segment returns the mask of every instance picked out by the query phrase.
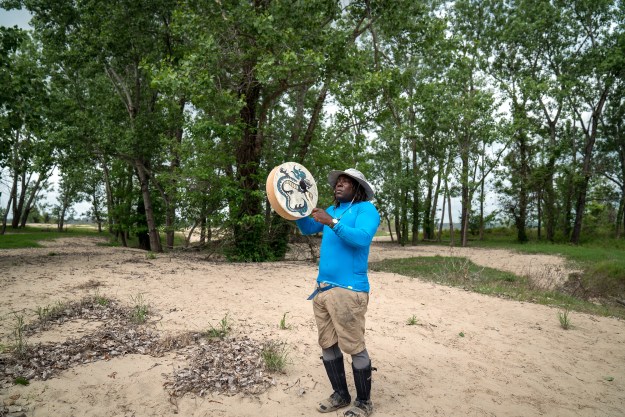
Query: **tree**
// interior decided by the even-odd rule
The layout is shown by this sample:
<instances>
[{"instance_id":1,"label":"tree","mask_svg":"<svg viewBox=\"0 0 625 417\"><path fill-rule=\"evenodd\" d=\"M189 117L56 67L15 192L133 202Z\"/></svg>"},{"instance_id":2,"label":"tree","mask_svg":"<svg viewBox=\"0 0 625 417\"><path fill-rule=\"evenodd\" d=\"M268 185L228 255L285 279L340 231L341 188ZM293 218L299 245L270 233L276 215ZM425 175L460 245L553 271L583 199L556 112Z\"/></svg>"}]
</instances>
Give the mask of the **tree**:
<instances>
[{"instance_id":1,"label":"tree","mask_svg":"<svg viewBox=\"0 0 625 417\"><path fill-rule=\"evenodd\" d=\"M4 79L8 71L10 75L3 86L0 101L0 136L2 140L0 159L8 168L7 172L11 182L9 199L3 221L2 234L6 227L6 218L12 205L12 227L17 228L24 223L38 195L47 185L47 180L53 171L55 151L54 144L47 135L45 111L49 98L45 70L40 61L38 46L27 34L15 30L11 31L3 28L1 33L3 49L6 53L2 58L1 75Z\"/></svg>"}]
</instances>

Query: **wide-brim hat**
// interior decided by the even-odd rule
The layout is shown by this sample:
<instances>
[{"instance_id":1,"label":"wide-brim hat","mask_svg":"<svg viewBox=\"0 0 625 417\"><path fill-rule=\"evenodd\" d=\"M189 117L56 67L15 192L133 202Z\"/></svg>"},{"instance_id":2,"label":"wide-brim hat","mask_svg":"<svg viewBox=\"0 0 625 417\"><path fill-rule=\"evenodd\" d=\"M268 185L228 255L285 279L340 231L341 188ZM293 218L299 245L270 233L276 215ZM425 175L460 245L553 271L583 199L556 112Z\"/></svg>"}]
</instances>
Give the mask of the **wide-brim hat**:
<instances>
[{"instance_id":1,"label":"wide-brim hat","mask_svg":"<svg viewBox=\"0 0 625 417\"><path fill-rule=\"evenodd\" d=\"M364 188L366 193L367 201L373 199L374 195L374 191L372 185L367 181L365 177L361 172L353 168L349 168L343 171L337 170L330 171L328 175L328 182L331 187L334 188L338 179L339 175L344 175L349 177L355 180Z\"/></svg>"}]
</instances>

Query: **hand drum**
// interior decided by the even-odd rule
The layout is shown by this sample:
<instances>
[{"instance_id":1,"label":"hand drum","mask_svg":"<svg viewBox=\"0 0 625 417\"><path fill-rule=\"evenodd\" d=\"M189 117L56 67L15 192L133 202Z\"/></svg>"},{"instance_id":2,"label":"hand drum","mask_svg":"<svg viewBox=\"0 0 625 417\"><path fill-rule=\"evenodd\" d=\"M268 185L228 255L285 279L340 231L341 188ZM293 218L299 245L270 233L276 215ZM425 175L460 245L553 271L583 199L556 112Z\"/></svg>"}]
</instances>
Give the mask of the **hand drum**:
<instances>
[{"instance_id":1,"label":"hand drum","mask_svg":"<svg viewBox=\"0 0 625 417\"><path fill-rule=\"evenodd\" d=\"M266 183L266 190L269 202L274 210L282 217L289 220L296 220L308 216L316 206L318 198L318 192L316 183L313 177L307 169L300 164L293 162L286 162L274 168L268 175Z\"/></svg>"}]
</instances>

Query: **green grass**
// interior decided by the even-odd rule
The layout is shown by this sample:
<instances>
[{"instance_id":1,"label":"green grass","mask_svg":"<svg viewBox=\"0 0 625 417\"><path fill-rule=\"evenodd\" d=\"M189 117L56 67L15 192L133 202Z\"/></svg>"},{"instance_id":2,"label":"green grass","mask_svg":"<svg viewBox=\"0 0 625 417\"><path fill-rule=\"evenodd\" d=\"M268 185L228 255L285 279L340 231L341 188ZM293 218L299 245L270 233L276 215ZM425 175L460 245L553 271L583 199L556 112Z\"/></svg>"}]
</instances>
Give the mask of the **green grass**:
<instances>
[{"instance_id":1,"label":"green grass","mask_svg":"<svg viewBox=\"0 0 625 417\"><path fill-rule=\"evenodd\" d=\"M537 287L526 277L520 277L511 273L490 268L477 266L466 258L434 256L436 257L421 257L386 260L370 264L370 270L375 271L391 272L413 278L418 278L442 284L464 288L478 293L517 300L555 306L572 310L607 316L614 316L625 318L625 309L611 306L598 305L555 290L543 290Z\"/></svg>"},{"instance_id":2,"label":"green grass","mask_svg":"<svg viewBox=\"0 0 625 417\"><path fill-rule=\"evenodd\" d=\"M58 239L68 237L79 237L88 236L95 237L99 236L108 238L109 242L102 242L98 245L105 246L121 246L121 241L115 241L109 233L105 232L99 233L95 226L87 225L68 225L66 231L60 232L55 226L30 224L24 228L14 229L7 227L5 235L0 235L0 249L36 248L41 246L40 241ZM177 232L174 235L174 247L180 247L184 246L184 234ZM128 243L129 247L138 247L138 239L134 236L128 239ZM161 231L160 235L163 248L166 244L166 234ZM47 256L53 256L58 255L51 251ZM147 259L155 259L155 254L145 256L151 256Z\"/></svg>"},{"instance_id":3,"label":"green grass","mask_svg":"<svg viewBox=\"0 0 625 417\"><path fill-rule=\"evenodd\" d=\"M130 297L134 304L135 304L131 311L130 316L130 320L136 324L142 324L146 322L148 318L150 309L148 303L144 299L143 294L140 293L135 296Z\"/></svg>"},{"instance_id":4,"label":"green grass","mask_svg":"<svg viewBox=\"0 0 625 417\"><path fill-rule=\"evenodd\" d=\"M569 315L569 311L568 309L564 309L563 311L558 312L558 316L561 327L565 330L567 330L572 327L571 326L571 321Z\"/></svg>"},{"instance_id":5,"label":"green grass","mask_svg":"<svg viewBox=\"0 0 625 417\"><path fill-rule=\"evenodd\" d=\"M292 327L286 323L286 316L288 312L285 312L283 315L282 319L280 321L279 325L279 329L284 330L288 330Z\"/></svg>"},{"instance_id":6,"label":"green grass","mask_svg":"<svg viewBox=\"0 0 625 417\"><path fill-rule=\"evenodd\" d=\"M264 346L262 350L261 355L265 364L266 369L271 372L283 372L288 362L288 352L287 345L284 343L274 341L270 341Z\"/></svg>"},{"instance_id":7,"label":"green grass","mask_svg":"<svg viewBox=\"0 0 625 417\"><path fill-rule=\"evenodd\" d=\"M540 242L534 241L523 244L516 243L504 238L493 239L489 238L488 240L472 242L471 246L475 247L496 248L503 248L531 254L544 254L562 256L568 261L569 267L583 271L580 277L580 283L584 290L583 296L608 298L612 297L621 298L625 297L625 240L607 239L599 239L579 245L556 243Z\"/></svg>"},{"instance_id":8,"label":"green grass","mask_svg":"<svg viewBox=\"0 0 625 417\"><path fill-rule=\"evenodd\" d=\"M216 338L223 339L227 337L231 330L231 326L229 318L229 313L226 313L224 317L220 321L217 327L216 327L209 323L209 329L205 332L206 337L211 338Z\"/></svg>"},{"instance_id":9,"label":"green grass","mask_svg":"<svg viewBox=\"0 0 625 417\"><path fill-rule=\"evenodd\" d=\"M21 248L42 247L39 242L45 240L52 240L67 237L101 236L105 235L98 233L97 229L86 226L72 226L68 227L67 231L59 232L56 227L27 226L24 228L17 229L7 228L5 235L0 235L0 249L14 249Z\"/></svg>"},{"instance_id":10,"label":"green grass","mask_svg":"<svg viewBox=\"0 0 625 417\"><path fill-rule=\"evenodd\" d=\"M486 230L484 240L479 240L477 236L469 235L469 247L496 249L505 249L523 253L553 255L565 258L569 268L584 271L574 278L577 289L574 295L586 299L598 298L615 305L615 299L625 301L625 239L616 239L604 233L595 235L590 239L586 239L576 246L566 242L554 243L537 240L535 229L528 229L528 234L530 241L521 244L516 239L516 235L513 229L498 228ZM448 246L450 242L448 230L443 235L443 242L439 243L431 242L419 242L423 245ZM459 231L455 232L455 245L459 246Z\"/></svg>"}]
</instances>

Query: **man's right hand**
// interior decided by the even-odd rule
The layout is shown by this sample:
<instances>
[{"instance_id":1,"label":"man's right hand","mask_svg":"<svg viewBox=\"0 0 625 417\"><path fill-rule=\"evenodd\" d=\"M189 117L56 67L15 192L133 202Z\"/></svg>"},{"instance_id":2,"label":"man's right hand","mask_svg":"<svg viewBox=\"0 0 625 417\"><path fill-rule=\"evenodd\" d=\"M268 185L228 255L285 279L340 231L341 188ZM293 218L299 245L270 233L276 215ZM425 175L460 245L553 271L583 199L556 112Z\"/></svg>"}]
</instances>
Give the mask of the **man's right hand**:
<instances>
[{"instance_id":1,"label":"man's right hand","mask_svg":"<svg viewBox=\"0 0 625 417\"><path fill-rule=\"evenodd\" d=\"M315 208L312 210L311 217L317 222L331 227L332 223L332 217L324 210L319 208Z\"/></svg>"}]
</instances>

